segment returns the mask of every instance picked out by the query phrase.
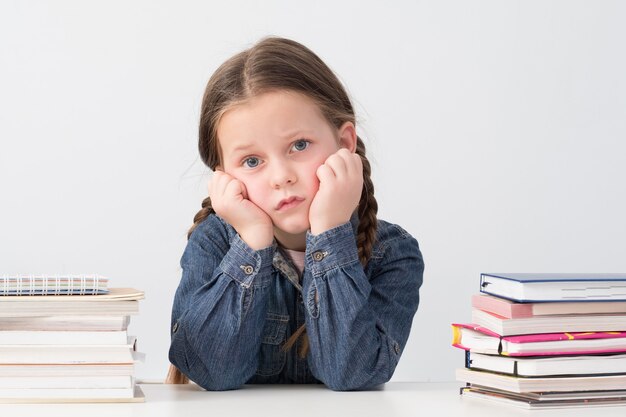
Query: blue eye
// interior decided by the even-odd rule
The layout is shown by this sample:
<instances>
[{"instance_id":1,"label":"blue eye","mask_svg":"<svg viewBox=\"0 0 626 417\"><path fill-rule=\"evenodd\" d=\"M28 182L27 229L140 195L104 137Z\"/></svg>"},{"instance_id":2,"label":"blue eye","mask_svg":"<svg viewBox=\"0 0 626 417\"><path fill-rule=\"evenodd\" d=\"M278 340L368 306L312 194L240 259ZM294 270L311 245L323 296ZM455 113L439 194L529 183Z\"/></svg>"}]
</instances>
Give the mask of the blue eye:
<instances>
[{"instance_id":1,"label":"blue eye","mask_svg":"<svg viewBox=\"0 0 626 417\"><path fill-rule=\"evenodd\" d=\"M246 158L243 163L249 168L254 168L258 166L259 164L259 159L255 157L249 157L251 158Z\"/></svg>"},{"instance_id":2,"label":"blue eye","mask_svg":"<svg viewBox=\"0 0 626 417\"><path fill-rule=\"evenodd\" d=\"M310 141L304 139L300 139L294 143L293 148L294 149L297 151L302 151L306 149L309 146L310 142Z\"/></svg>"}]
</instances>

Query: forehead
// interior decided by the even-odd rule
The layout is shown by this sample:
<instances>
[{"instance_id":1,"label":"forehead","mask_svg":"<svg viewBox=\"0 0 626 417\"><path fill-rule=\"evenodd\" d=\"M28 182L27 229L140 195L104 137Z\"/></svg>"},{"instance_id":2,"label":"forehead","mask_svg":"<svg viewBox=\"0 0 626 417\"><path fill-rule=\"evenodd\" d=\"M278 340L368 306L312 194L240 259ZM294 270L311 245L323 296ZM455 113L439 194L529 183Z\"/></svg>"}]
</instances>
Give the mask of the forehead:
<instances>
[{"instance_id":1,"label":"forehead","mask_svg":"<svg viewBox=\"0 0 626 417\"><path fill-rule=\"evenodd\" d=\"M235 106L225 112L218 123L217 132L221 148L226 153L244 145L252 145L279 139L287 139L301 131L308 131L315 134L320 134L331 130L319 107L311 98L299 93L287 91L275 91L262 94Z\"/></svg>"}]
</instances>

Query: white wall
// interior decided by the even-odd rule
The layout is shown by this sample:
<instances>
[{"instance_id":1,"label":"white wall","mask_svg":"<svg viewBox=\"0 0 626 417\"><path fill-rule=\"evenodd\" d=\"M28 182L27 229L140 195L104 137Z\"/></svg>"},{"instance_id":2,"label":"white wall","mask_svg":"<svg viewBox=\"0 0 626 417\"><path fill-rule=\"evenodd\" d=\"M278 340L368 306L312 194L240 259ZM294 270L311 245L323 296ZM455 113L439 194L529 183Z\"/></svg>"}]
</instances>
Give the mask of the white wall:
<instances>
[{"instance_id":1,"label":"white wall","mask_svg":"<svg viewBox=\"0 0 626 417\"><path fill-rule=\"evenodd\" d=\"M180 275L178 262L186 241L186 231L206 192L208 173L197 156L196 132L202 91L212 71L226 58L268 34L292 37L314 49L344 80L357 105L361 131L369 147L381 217L402 225L420 240L426 263L425 283L411 338L394 378L398 380L453 380L453 368L462 365L462 353L450 346L450 323L469 320L469 299L477 290L480 271L626 271L626 199L624 189L626 144L626 55L624 51L626 3L615 1L445 1L384 3L376 1L267 2L61 1L13 1L0 2L0 273L67 273L96 272L109 276L113 286L132 286L146 291L140 315L130 325L148 359L137 371L142 379L160 379L166 373L170 306Z\"/></svg>"}]
</instances>

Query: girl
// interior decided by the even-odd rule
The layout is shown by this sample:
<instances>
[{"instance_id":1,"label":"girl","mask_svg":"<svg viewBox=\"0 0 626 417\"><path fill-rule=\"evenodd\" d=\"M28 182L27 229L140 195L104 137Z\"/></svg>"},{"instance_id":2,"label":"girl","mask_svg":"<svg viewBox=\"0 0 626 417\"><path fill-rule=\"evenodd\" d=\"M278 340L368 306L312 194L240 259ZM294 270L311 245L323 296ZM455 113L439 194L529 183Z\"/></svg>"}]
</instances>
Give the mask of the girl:
<instances>
[{"instance_id":1,"label":"girl","mask_svg":"<svg viewBox=\"0 0 626 417\"><path fill-rule=\"evenodd\" d=\"M188 377L207 390L232 390L246 383L322 383L334 390L366 389L390 380L408 338L412 320L418 305L424 265L417 241L401 228L376 218L377 207L363 141L356 135L354 108L336 76L313 52L297 42L280 38L268 38L227 60L210 78L203 99L199 133L199 148L202 159L214 172L207 197L195 218L181 262L183 275L175 296L172 315L169 382L186 382Z\"/></svg>"}]
</instances>

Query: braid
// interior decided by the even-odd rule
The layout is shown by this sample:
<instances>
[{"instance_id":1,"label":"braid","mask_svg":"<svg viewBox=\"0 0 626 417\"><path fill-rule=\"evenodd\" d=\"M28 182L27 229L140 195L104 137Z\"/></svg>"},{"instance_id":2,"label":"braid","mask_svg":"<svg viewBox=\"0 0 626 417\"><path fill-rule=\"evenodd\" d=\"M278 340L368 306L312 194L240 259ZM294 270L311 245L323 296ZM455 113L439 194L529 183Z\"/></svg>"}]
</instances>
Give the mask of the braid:
<instances>
[{"instance_id":1,"label":"braid","mask_svg":"<svg viewBox=\"0 0 626 417\"><path fill-rule=\"evenodd\" d=\"M194 223L189 230L187 236L189 240L189 238L196 227L210 215L216 212L213 210L210 197L206 197L203 201L201 206L201 210L194 216Z\"/></svg>"},{"instance_id":2,"label":"braid","mask_svg":"<svg viewBox=\"0 0 626 417\"><path fill-rule=\"evenodd\" d=\"M378 207L377 202L374 196L374 187L371 178L371 166L365 154L365 147L363 142L357 135L357 145L356 152L361 158L363 166L363 188L358 207L359 222L356 239L360 261L364 267L371 256L372 248L376 240L377 222L377 213Z\"/></svg>"}]
</instances>

